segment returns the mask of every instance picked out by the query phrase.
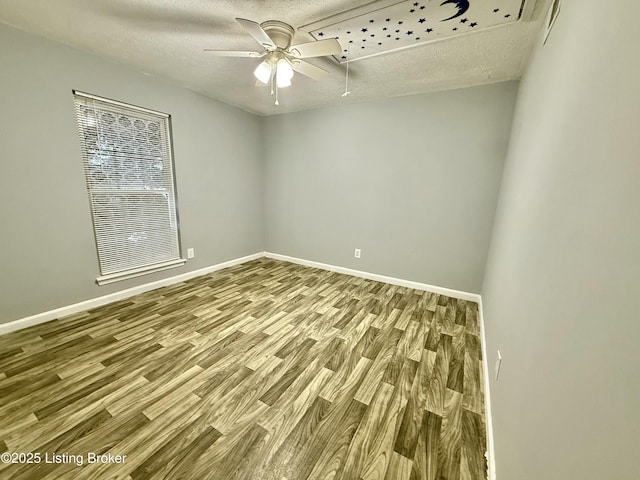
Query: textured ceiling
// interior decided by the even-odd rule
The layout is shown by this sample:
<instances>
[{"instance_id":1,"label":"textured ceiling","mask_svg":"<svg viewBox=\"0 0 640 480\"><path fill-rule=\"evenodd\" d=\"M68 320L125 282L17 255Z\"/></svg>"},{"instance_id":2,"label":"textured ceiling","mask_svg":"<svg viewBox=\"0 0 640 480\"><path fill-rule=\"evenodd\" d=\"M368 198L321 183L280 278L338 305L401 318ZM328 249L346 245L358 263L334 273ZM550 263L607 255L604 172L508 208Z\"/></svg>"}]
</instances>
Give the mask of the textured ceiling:
<instances>
[{"instance_id":1,"label":"textured ceiling","mask_svg":"<svg viewBox=\"0 0 640 480\"><path fill-rule=\"evenodd\" d=\"M331 73L321 83L296 74L292 87L280 90L280 106L275 106L267 88L256 87L252 73L260 59L213 57L202 49L259 50L259 46L234 19L239 17L261 22L274 19L283 21L298 29L293 44L313 40L312 31L320 26L333 24L332 19L348 18L351 11L360 14L367 4L372 11L405 2L382 0L375 2L356 0L13 0L0 0L0 21L29 32L116 60L148 74L168 78L179 85L254 113L268 115L309 109L386 97L421 93L517 79L523 75L534 42L539 41L549 0L525 0L522 19L487 28L472 29L467 21L459 24L465 33L425 43L419 42L406 48L350 62L349 97L340 96L345 90L345 66L332 57L308 60ZM418 6L446 8L453 16L466 4L471 4L469 14L473 13L474 4L491 4L494 9L513 9L514 0L487 0L449 1L441 7L442 0L423 0ZM452 25L466 18L462 15L446 22ZM407 13L408 22L415 20Z\"/></svg>"}]
</instances>

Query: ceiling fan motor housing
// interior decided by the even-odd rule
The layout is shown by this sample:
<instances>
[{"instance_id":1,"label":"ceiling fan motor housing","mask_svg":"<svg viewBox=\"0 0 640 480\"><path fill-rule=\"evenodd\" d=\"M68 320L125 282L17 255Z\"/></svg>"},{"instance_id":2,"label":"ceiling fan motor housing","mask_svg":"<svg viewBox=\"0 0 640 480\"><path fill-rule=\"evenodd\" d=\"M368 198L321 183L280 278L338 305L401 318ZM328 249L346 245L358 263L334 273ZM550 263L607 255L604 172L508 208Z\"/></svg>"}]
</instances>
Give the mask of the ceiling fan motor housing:
<instances>
[{"instance_id":1,"label":"ceiling fan motor housing","mask_svg":"<svg viewBox=\"0 0 640 480\"><path fill-rule=\"evenodd\" d=\"M268 35L279 49L286 50L290 47L293 36L295 32L294 28L283 22L275 20L269 20L259 24Z\"/></svg>"}]
</instances>

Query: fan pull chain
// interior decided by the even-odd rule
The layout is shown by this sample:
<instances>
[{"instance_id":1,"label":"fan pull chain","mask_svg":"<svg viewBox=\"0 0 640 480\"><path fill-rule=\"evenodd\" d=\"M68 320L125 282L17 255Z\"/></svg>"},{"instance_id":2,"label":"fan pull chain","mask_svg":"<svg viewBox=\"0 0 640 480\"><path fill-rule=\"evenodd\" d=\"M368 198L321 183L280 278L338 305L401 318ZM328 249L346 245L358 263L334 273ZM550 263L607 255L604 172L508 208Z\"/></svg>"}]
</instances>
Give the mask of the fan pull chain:
<instances>
[{"instance_id":1,"label":"fan pull chain","mask_svg":"<svg viewBox=\"0 0 640 480\"><path fill-rule=\"evenodd\" d=\"M270 95L274 96L274 92L275 74L273 70L272 70L271 74L270 85L271 90Z\"/></svg>"},{"instance_id":2,"label":"fan pull chain","mask_svg":"<svg viewBox=\"0 0 640 480\"><path fill-rule=\"evenodd\" d=\"M345 88L345 92L340 96L342 97L346 97L351 94L349 90L348 91L349 77L349 69L350 59L349 54L350 48L350 44L347 44L347 50L346 69Z\"/></svg>"}]
</instances>

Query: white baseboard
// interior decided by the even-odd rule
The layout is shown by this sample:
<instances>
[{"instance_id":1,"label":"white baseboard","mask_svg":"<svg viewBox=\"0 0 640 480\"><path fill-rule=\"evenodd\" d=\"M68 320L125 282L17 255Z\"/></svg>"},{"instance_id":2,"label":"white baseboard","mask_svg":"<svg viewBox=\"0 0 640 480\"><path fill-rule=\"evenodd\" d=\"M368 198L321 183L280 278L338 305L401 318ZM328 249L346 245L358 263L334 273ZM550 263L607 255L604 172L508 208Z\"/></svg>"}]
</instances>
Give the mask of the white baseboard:
<instances>
[{"instance_id":1,"label":"white baseboard","mask_svg":"<svg viewBox=\"0 0 640 480\"><path fill-rule=\"evenodd\" d=\"M485 415L486 429L487 451L488 473L488 480L496 480L496 475L495 452L493 430L492 413L490 397L490 388L489 367L486 343L485 326L484 320L482 299L480 297L479 308L479 318L481 333L481 340L483 363L484 391L485 393Z\"/></svg>"},{"instance_id":2,"label":"white baseboard","mask_svg":"<svg viewBox=\"0 0 640 480\"><path fill-rule=\"evenodd\" d=\"M260 258L264 257L264 251L254 254L178 275L106 295L48 311L5 323L0 323L0 335L32 326L76 313L95 308L110 303L128 298L151 290L181 282L225 268L237 265Z\"/></svg>"},{"instance_id":3,"label":"white baseboard","mask_svg":"<svg viewBox=\"0 0 640 480\"><path fill-rule=\"evenodd\" d=\"M414 289L426 291L459 299L472 301L480 304L480 295L472 293L445 288L417 282L366 272L352 269L288 256L269 252L265 252L266 257L321 269L368 279Z\"/></svg>"}]
</instances>

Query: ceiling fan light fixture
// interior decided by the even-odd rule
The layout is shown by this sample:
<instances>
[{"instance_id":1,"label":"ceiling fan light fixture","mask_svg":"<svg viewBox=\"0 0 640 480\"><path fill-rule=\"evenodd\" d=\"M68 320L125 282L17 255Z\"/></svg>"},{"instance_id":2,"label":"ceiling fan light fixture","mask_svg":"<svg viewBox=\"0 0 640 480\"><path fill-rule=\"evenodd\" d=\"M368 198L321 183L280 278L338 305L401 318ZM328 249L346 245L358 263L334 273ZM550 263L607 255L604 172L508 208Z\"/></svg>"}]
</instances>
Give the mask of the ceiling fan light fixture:
<instances>
[{"instance_id":1,"label":"ceiling fan light fixture","mask_svg":"<svg viewBox=\"0 0 640 480\"><path fill-rule=\"evenodd\" d=\"M294 74L293 69L289 62L284 59L280 59L277 64L276 75L276 81L278 88L283 88L287 87L291 85L291 80Z\"/></svg>"},{"instance_id":2,"label":"ceiling fan light fixture","mask_svg":"<svg viewBox=\"0 0 640 480\"><path fill-rule=\"evenodd\" d=\"M261 82L264 84L268 84L271 77L271 67L267 61L264 61L258 65L254 72L254 76Z\"/></svg>"}]
</instances>

